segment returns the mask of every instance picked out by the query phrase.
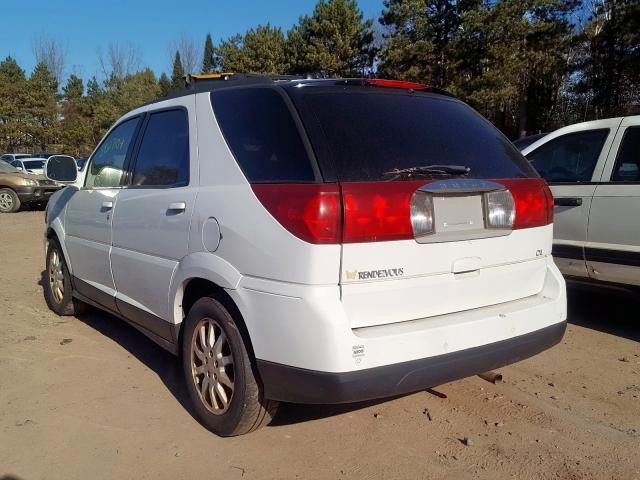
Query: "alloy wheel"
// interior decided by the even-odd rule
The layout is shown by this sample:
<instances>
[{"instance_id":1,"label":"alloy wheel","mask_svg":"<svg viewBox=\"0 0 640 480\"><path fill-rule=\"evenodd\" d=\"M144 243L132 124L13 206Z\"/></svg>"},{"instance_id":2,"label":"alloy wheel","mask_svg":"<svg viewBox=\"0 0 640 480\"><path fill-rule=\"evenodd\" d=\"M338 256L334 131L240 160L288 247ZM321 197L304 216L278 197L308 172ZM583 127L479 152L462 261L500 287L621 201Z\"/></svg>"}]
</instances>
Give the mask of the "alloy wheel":
<instances>
[{"instance_id":1,"label":"alloy wheel","mask_svg":"<svg viewBox=\"0 0 640 480\"><path fill-rule=\"evenodd\" d=\"M52 297L57 304L61 303L64 297L64 276L62 262L62 258L58 250L54 248L50 253L48 273L49 283L49 287L52 294Z\"/></svg>"},{"instance_id":2,"label":"alloy wheel","mask_svg":"<svg viewBox=\"0 0 640 480\"><path fill-rule=\"evenodd\" d=\"M8 211L10 211L13 207L14 202L12 196L8 193L4 192L0 192L0 209Z\"/></svg>"},{"instance_id":3,"label":"alloy wheel","mask_svg":"<svg viewBox=\"0 0 640 480\"><path fill-rule=\"evenodd\" d=\"M235 387L234 378L234 364L233 355L226 335L220 326L214 319L204 318L199 322L194 331L191 343L191 363L193 380L201 401L210 412L217 415L221 415L227 411L231 403Z\"/></svg>"}]
</instances>

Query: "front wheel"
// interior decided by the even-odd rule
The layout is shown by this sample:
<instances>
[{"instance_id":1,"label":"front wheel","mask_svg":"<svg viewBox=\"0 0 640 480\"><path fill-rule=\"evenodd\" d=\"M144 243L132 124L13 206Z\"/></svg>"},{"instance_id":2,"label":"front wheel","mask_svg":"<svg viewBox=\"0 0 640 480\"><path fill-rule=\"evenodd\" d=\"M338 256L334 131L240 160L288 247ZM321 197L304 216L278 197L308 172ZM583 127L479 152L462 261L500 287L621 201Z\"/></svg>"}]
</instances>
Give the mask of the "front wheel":
<instances>
[{"instance_id":1,"label":"front wheel","mask_svg":"<svg viewBox=\"0 0 640 480\"><path fill-rule=\"evenodd\" d=\"M2 188L0 191L0 213L12 213L18 211L20 207L21 203L19 198L15 191L9 188Z\"/></svg>"},{"instance_id":2,"label":"front wheel","mask_svg":"<svg viewBox=\"0 0 640 480\"><path fill-rule=\"evenodd\" d=\"M205 297L195 302L186 319L182 336L182 356L183 370L190 398L200 421L210 430L220 436L233 436L248 433L270 422L277 409L278 402L264 399L263 390L254 373L253 366L246 347L233 317L220 301L212 297Z\"/></svg>"},{"instance_id":3,"label":"front wheel","mask_svg":"<svg viewBox=\"0 0 640 480\"><path fill-rule=\"evenodd\" d=\"M88 306L84 303L73 298L72 293L71 278L61 247L56 239L51 239L48 243L46 262L46 268L44 282L44 294L46 302L50 309L59 315L64 316L74 315L84 313Z\"/></svg>"}]
</instances>

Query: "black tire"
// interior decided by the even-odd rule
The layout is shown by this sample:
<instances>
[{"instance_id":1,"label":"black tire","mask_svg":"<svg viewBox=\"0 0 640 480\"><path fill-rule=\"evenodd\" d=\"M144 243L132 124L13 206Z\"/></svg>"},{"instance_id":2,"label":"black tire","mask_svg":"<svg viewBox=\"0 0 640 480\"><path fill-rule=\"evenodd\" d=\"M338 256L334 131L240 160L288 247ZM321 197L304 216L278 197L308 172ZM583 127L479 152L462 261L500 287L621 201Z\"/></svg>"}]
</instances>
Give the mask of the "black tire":
<instances>
[{"instance_id":1,"label":"black tire","mask_svg":"<svg viewBox=\"0 0 640 480\"><path fill-rule=\"evenodd\" d=\"M182 334L181 359L188 392L197 417L204 426L216 434L225 437L245 434L253 431L270 422L277 410L278 402L263 398L263 390L254 370L254 366L234 318L221 302L214 297L203 297L192 306L185 321ZM232 356L232 371L227 371L228 378L232 378L234 387L225 410L220 409L217 414L212 412L211 403L207 404L208 391L205 387L205 398L201 395L200 390L203 384L195 370L198 357L194 356L194 343L200 340L196 338L203 321L211 324L212 320L219 330L215 338L224 338L225 357ZM216 363L214 370L218 370L220 364ZM210 357L207 361L212 362L216 357ZM211 375L210 382L216 382ZM202 363L199 368L207 368ZM220 367L221 371L229 367ZM203 377L210 373L202 373Z\"/></svg>"},{"instance_id":2,"label":"black tire","mask_svg":"<svg viewBox=\"0 0 640 480\"><path fill-rule=\"evenodd\" d=\"M21 205L21 201L15 191L9 188L0 188L0 213L13 213L19 210Z\"/></svg>"},{"instance_id":3,"label":"black tire","mask_svg":"<svg viewBox=\"0 0 640 480\"><path fill-rule=\"evenodd\" d=\"M85 303L73 298L71 279L63 252L56 238L49 240L48 245L46 259L46 269L44 273L43 281L44 297L49 308L57 314L61 316L65 316L78 315L86 312L89 306ZM62 289L62 296L54 291L53 269L52 264L55 263L54 259L56 254L59 260L62 271L62 277L61 281Z\"/></svg>"}]
</instances>

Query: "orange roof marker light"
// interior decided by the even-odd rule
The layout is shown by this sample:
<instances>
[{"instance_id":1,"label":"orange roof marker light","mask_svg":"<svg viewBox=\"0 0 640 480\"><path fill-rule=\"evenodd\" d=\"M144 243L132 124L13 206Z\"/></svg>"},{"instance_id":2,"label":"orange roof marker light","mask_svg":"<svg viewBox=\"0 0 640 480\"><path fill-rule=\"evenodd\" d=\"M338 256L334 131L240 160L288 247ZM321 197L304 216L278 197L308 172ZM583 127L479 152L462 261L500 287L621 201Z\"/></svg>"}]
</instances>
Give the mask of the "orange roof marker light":
<instances>
[{"instance_id":1,"label":"orange roof marker light","mask_svg":"<svg viewBox=\"0 0 640 480\"><path fill-rule=\"evenodd\" d=\"M227 72L225 73L221 73L199 74L189 74L185 75L185 81L186 85L190 85L196 80L208 80L217 79L226 80L235 74L231 72Z\"/></svg>"}]
</instances>

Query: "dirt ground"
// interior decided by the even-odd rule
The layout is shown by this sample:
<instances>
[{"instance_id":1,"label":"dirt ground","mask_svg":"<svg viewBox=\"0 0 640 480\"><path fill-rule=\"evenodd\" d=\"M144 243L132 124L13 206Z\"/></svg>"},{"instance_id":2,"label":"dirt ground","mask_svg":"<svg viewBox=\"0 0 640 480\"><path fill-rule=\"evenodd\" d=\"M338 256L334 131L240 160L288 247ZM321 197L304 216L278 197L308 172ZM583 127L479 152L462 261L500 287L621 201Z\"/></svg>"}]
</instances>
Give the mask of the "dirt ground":
<instances>
[{"instance_id":1,"label":"dirt ground","mask_svg":"<svg viewBox=\"0 0 640 480\"><path fill-rule=\"evenodd\" d=\"M269 478L332 479L360 478L613 479L640 479L640 302L629 297L569 291L569 329L562 343L543 354L501 370L505 382L495 385L474 377L395 399L344 406L316 406L284 405L272 425L247 436L228 439L218 438L200 426L191 414L175 359L127 324L96 310L80 318L59 318L47 309L41 292L43 212L22 212L0 216L0 479L190 478L261 479Z\"/></svg>"}]
</instances>

